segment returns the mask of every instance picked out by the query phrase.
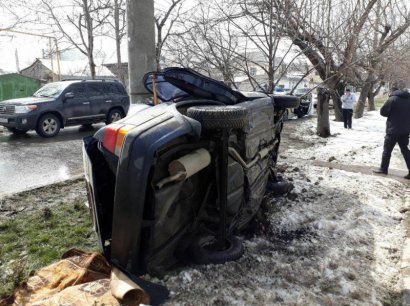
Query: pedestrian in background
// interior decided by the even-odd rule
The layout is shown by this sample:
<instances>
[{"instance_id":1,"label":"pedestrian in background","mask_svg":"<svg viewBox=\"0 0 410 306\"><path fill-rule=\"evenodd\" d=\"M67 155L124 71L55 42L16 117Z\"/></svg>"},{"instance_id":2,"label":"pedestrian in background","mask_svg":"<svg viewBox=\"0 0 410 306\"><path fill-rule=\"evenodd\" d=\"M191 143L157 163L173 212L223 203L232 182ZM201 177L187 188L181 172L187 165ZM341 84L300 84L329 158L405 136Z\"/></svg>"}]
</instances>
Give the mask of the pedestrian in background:
<instances>
[{"instance_id":1,"label":"pedestrian in background","mask_svg":"<svg viewBox=\"0 0 410 306\"><path fill-rule=\"evenodd\" d=\"M387 174L389 166L392 150L398 142L402 154L405 160L409 173L403 178L410 179L410 151L408 147L409 143L410 127L410 93L406 90L400 90L396 87L392 87L390 96L380 110L382 116L387 117L386 128L386 134L384 144L381 164L380 168L373 170L374 173Z\"/></svg>"},{"instance_id":2,"label":"pedestrian in background","mask_svg":"<svg viewBox=\"0 0 410 306\"><path fill-rule=\"evenodd\" d=\"M345 94L341 97L342 105L342 111L344 123L344 128L350 129L352 128L352 124L353 108L356 101L356 99L354 95L352 95L350 89L345 89Z\"/></svg>"}]
</instances>

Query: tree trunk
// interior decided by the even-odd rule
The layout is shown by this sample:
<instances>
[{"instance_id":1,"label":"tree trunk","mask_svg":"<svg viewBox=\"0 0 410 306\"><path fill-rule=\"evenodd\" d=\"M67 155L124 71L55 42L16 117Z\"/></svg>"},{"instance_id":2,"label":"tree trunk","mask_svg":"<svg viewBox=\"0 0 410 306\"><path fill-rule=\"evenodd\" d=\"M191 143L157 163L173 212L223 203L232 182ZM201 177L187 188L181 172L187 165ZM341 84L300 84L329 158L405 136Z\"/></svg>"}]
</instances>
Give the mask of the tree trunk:
<instances>
[{"instance_id":1,"label":"tree trunk","mask_svg":"<svg viewBox=\"0 0 410 306\"><path fill-rule=\"evenodd\" d=\"M369 90L367 98L368 98L368 106L367 110L369 111L373 111L376 110L375 103L375 97L376 93L374 91L374 84L372 84L370 89Z\"/></svg>"},{"instance_id":2,"label":"tree trunk","mask_svg":"<svg viewBox=\"0 0 410 306\"><path fill-rule=\"evenodd\" d=\"M120 23L120 10L118 0L114 0L114 15L115 35L116 50L117 60L117 76L124 85L125 81L124 72L122 68L121 49L121 44Z\"/></svg>"},{"instance_id":3,"label":"tree trunk","mask_svg":"<svg viewBox=\"0 0 410 306\"><path fill-rule=\"evenodd\" d=\"M317 111L318 115L317 124L317 134L321 137L329 137L330 135L329 111L329 98L330 96L327 90L323 89L324 88L319 88L318 91L318 98Z\"/></svg>"},{"instance_id":4,"label":"tree trunk","mask_svg":"<svg viewBox=\"0 0 410 306\"><path fill-rule=\"evenodd\" d=\"M343 118L341 104L341 97L344 93L344 83L342 82L338 82L335 84L331 84L330 91L331 89L331 95L333 102L334 113L335 117L335 121L339 121L339 122L343 121Z\"/></svg>"},{"instance_id":5,"label":"tree trunk","mask_svg":"<svg viewBox=\"0 0 410 306\"><path fill-rule=\"evenodd\" d=\"M87 52L89 64L91 77L93 79L95 79L96 75L95 65L93 53L94 47L93 23L93 21L90 12L89 3L87 0L83 0L83 8L86 27L87 35L87 40L88 44L87 48Z\"/></svg>"},{"instance_id":6,"label":"tree trunk","mask_svg":"<svg viewBox=\"0 0 410 306\"><path fill-rule=\"evenodd\" d=\"M370 91L372 87L371 77L370 74L369 75L365 81L361 91L359 99L356 106L355 111L354 118L361 118L363 115L365 107L366 100Z\"/></svg>"}]
</instances>

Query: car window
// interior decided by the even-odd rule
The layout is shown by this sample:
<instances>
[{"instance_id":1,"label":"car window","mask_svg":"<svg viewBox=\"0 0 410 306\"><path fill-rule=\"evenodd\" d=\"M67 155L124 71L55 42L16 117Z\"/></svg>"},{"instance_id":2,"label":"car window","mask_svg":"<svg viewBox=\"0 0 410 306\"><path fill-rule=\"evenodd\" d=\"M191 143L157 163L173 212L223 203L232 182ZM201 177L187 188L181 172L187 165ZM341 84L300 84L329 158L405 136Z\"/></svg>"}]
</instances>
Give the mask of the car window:
<instances>
[{"instance_id":1,"label":"car window","mask_svg":"<svg viewBox=\"0 0 410 306\"><path fill-rule=\"evenodd\" d=\"M105 95L104 88L104 84L100 83L88 83L88 86L90 97L96 96L100 96Z\"/></svg>"},{"instance_id":2,"label":"car window","mask_svg":"<svg viewBox=\"0 0 410 306\"><path fill-rule=\"evenodd\" d=\"M41 88L32 95L35 97L54 97L52 98L59 96L63 90L67 87L68 84L63 82L54 82L56 83L51 83L47 84Z\"/></svg>"},{"instance_id":3,"label":"car window","mask_svg":"<svg viewBox=\"0 0 410 306\"><path fill-rule=\"evenodd\" d=\"M71 92L73 93L75 98L83 98L87 96L87 94L85 84L73 84L69 86L67 92Z\"/></svg>"},{"instance_id":4,"label":"car window","mask_svg":"<svg viewBox=\"0 0 410 306\"><path fill-rule=\"evenodd\" d=\"M105 93L108 94L123 94L119 87L115 84L111 83L106 83L104 89L105 89Z\"/></svg>"}]
</instances>

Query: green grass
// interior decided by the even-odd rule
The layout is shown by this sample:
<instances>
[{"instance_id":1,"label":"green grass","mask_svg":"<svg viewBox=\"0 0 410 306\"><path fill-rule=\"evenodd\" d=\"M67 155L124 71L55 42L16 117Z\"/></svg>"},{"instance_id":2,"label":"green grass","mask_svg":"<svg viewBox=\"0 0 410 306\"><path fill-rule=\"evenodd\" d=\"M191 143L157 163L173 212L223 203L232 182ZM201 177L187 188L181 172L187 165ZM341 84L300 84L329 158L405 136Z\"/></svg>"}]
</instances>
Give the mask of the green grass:
<instances>
[{"instance_id":1,"label":"green grass","mask_svg":"<svg viewBox=\"0 0 410 306\"><path fill-rule=\"evenodd\" d=\"M91 222L91 217L87 208L82 204L77 201L61 204L52 208L44 208L32 213L18 214L14 219L0 220L0 298L9 295L20 282L26 279L30 271L43 267L61 258L62 254L71 248L75 247L87 251L94 251L98 250L95 233L94 233Z\"/></svg>"},{"instance_id":2,"label":"green grass","mask_svg":"<svg viewBox=\"0 0 410 306\"><path fill-rule=\"evenodd\" d=\"M375 97L375 105L377 110L379 110L383 105L386 101L388 97L386 96L381 96L379 97Z\"/></svg>"}]
</instances>

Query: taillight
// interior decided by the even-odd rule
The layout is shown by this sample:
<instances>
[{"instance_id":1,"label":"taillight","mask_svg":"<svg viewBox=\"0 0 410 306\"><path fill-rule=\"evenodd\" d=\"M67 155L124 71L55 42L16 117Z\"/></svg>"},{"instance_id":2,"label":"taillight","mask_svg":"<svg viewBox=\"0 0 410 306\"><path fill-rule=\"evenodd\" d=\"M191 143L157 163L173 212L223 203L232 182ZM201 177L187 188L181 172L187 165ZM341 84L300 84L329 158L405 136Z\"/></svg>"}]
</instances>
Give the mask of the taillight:
<instances>
[{"instance_id":1,"label":"taillight","mask_svg":"<svg viewBox=\"0 0 410 306\"><path fill-rule=\"evenodd\" d=\"M107 126L104 132L103 140L103 144L102 142L104 148L118 156L120 155L122 147L125 137L130 130L135 127L133 125L129 125L117 124L114 123Z\"/></svg>"}]
</instances>

